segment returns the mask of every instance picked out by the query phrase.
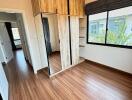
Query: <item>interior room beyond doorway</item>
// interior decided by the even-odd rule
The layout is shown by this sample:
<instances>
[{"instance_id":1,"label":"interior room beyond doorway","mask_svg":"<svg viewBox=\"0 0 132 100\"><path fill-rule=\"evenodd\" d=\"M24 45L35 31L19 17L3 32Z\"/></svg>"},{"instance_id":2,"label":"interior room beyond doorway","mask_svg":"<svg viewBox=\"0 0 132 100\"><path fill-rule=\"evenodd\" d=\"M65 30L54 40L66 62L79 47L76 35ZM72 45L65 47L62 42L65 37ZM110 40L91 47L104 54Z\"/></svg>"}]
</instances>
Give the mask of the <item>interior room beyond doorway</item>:
<instances>
[{"instance_id":1,"label":"interior room beyond doorway","mask_svg":"<svg viewBox=\"0 0 132 100\"><path fill-rule=\"evenodd\" d=\"M15 58L13 57L15 56L13 52L19 49L22 49L24 56L24 57L26 61L31 61L29 51L28 45L27 41L25 28L22 15L21 13L14 13L0 12L0 41L1 43L0 48L0 52L1 58L0 56L0 61L6 63L6 64L10 62L10 61Z\"/></svg>"}]
</instances>

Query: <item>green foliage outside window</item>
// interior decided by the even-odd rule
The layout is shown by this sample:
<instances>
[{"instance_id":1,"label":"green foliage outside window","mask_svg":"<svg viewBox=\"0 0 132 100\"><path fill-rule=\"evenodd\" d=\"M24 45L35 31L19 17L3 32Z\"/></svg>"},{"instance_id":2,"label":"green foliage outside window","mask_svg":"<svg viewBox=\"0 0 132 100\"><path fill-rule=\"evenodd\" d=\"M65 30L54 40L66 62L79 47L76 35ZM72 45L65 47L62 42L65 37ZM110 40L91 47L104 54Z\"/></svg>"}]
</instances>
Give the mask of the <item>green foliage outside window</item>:
<instances>
[{"instance_id":1,"label":"green foliage outside window","mask_svg":"<svg viewBox=\"0 0 132 100\"><path fill-rule=\"evenodd\" d=\"M132 46L132 33L128 33L126 34L127 25L124 23L125 24L120 24L119 27L118 33L109 29L107 32L107 36L108 34L107 39L107 43L110 44L125 45L127 45ZM95 41L97 43L105 43L105 34L106 30L102 30L102 33L95 34L91 33L90 34L90 38L93 40L91 41Z\"/></svg>"},{"instance_id":2,"label":"green foliage outside window","mask_svg":"<svg viewBox=\"0 0 132 100\"><path fill-rule=\"evenodd\" d=\"M115 31L108 30L108 39L107 40L109 44L113 44L122 45L132 45L132 33L128 33L126 34L127 25L125 24L123 24L119 26L119 30L118 33L113 32ZM130 40L131 38L131 42L129 42Z\"/></svg>"}]
</instances>

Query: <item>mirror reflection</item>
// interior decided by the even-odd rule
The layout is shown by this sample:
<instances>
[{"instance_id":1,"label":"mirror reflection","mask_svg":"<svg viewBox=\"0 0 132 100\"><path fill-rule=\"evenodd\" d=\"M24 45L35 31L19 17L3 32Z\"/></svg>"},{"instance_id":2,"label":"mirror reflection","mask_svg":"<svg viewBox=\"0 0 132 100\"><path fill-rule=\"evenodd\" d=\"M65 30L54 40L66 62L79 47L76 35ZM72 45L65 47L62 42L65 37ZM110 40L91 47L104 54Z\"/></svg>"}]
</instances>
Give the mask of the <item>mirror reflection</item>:
<instances>
[{"instance_id":1,"label":"mirror reflection","mask_svg":"<svg viewBox=\"0 0 132 100\"><path fill-rule=\"evenodd\" d=\"M43 27L45 36L45 40L47 49L47 53L49 64L50 75L52 75L62 70L61 61L60 49L60 45L59 34L57 26L57 15L52 15L54 14L50 15L44 15L43 13L43 19L42 17L43 23Z\"/></svg>"}]
</instances>

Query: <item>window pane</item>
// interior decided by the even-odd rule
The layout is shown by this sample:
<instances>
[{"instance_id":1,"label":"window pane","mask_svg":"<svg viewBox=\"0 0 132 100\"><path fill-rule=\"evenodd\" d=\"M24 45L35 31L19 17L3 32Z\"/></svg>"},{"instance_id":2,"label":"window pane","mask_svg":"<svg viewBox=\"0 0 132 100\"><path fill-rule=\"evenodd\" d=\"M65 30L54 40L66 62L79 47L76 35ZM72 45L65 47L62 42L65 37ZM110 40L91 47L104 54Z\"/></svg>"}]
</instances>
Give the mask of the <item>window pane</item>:
<instances>
[{"instance_id":1,"label":"window pane","mask_svg":"<svg viewBox=\"0 0 132 100\"><path fill-rule=\"evenodd\" d=\"M110 44L123 45L132 46L132 6L130 7L128 7L115 10L109 12L108 28L108 32L107 43Z\"/></svg>"},{"instance_id":2,"label":"window pane","mask_svg":"<svg viewBox=\"0 0 132 100\"><path fill-rule=\"evenodd\" d=\"M15 40L14 42L16 46L21 45L21 43L22 45L21 40Z\"/></svg>"},{"instance_id":3,"label":"window pane","mask_svg":"<svg viewBox=\"0 0 132 100\"><path fill-rule=\"evenodd\" d=\"M14 40L20 39L19 31L18 28L12 28L12 29Z\"/></svg>"},{"instance_id":4,"label":"window pane","mask_svg":"<svg viewBox=\"0 0 132 100\"><path fill-rule=\"evenodd\" d=\"M107 13L108 12L102 12L104 13L100 13L92 15L89 16L89 42L100 43L105 43L105 39L106 27Z\"/></svg>"}]
</instances>

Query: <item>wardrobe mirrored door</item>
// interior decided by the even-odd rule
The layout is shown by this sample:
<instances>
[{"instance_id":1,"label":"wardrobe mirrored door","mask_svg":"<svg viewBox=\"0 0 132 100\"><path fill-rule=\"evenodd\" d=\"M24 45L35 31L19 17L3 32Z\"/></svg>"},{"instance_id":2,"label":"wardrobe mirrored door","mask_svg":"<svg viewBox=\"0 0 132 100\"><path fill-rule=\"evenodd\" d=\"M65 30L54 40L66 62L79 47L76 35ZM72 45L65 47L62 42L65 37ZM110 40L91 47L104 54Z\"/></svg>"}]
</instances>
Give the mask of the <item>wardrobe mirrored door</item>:
<instances>
[{"instance_id":1,"label":"wardrobe mirrored door","mask_svg":"<svg viewBox=\"0 0 132 100\"><path fill-rule=\"evenodd\" d=\"M45 39L46 46L48 59L49 65L49 72L50 76L51 76L61 71L62 70L61 59L60 46L60 42L58 28L57 19L57 15L53 14L42 14L42 19L43 27L44 31Z\"/></svg>"}]
</instances>

